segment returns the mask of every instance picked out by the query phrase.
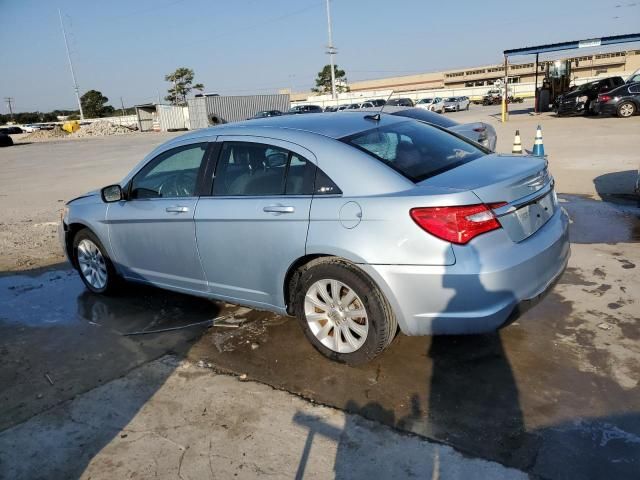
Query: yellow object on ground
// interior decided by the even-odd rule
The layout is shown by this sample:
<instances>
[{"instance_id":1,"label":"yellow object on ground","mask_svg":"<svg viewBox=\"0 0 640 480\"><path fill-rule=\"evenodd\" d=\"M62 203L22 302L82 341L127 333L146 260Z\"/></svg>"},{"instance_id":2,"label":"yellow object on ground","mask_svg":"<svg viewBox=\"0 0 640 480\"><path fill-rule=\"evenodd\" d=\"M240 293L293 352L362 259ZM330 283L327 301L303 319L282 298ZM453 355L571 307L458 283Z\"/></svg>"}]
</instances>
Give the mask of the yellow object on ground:
<instances>
[{"instance_id":1,"label":"yellow object on ground","mask_svg":"<svg viewBox=\"0 0 640 480\"><path fill-rule=\"evenodd\" d=\"M80 129L80 127L79 122L74 120L75 121L68 121L63 124L62 129L70 133L72 133Z\"/></svg>"}]
</instances>

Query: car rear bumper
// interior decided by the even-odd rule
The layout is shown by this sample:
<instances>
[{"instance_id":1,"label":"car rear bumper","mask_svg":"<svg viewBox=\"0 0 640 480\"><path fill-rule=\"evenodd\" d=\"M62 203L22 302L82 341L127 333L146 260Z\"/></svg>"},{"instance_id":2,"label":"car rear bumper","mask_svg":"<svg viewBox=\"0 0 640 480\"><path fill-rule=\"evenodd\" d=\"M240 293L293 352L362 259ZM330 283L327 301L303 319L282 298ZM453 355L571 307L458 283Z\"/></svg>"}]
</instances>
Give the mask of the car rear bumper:
<instances>
[{"instance_id":1,"label":"car rear bumper","mask_svg":"<svg viewBox=\"0 0 640 480\"><path fill-rule=\"evenodd\" d=\"M617 112L617 105L608 103L599 103L595 102L593 109L596 114L607 115L615 115Z\"/></svg>"},{"instance_id":2,"label":"car rear bumper","mask_svg":"<svg viewBox=\"0 0 640 480\"><path fill-rule=\"evenodd\" d=\"M493 331L510 322L548 290L565 269L570 255L568 232L568 215L560 208L549 221L532 236L519 243L513 243L502 229L478 237L467 245L455 247L456 264L448 266L361 265L363 269L373 278L384 292L394 311L402 332L409 335L452 334L473 334Z\"/></svg>"}]
</instances>

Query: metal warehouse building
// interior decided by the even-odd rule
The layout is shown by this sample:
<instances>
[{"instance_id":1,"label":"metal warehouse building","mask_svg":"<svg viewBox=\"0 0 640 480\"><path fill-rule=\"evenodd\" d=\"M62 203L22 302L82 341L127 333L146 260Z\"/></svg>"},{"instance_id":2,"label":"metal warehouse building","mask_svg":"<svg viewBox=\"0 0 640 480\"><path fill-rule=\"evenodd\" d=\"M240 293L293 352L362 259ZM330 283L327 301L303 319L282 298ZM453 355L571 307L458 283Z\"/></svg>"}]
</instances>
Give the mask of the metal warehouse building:
<instances>
[{"instance_id":1,"label":"metal warehouse building","mask_svg":"<svg viewBox=\"0 0 640 480\"><path fill-rule=\"evenodd\" d=\"M234 122L245 120L264 110L279 110L285 112L290 109L290 99L288 94L253 95L245 96L223 96L206 94L188 100L188 105L190 129L205 128L212 125Z\"/></svg>"}]
</instances>

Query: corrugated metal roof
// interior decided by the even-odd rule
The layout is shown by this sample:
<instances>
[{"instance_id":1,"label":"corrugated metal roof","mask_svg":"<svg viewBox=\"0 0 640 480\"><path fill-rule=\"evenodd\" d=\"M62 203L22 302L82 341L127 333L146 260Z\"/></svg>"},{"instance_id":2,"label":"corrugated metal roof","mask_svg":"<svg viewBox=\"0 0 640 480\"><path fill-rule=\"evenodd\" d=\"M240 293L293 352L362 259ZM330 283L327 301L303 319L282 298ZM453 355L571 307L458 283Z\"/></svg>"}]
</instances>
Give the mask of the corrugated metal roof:
<instances>
[{"instance_id":1,"label":"corrugated metal roof","mask_svg":"<svg viewBox=\"0 0 640 480\"><path fill-rule=\"evenodd\" d=\"M602 46L623 43L636 42L640 42L640 33L635 34L629 34L603 37L590 39L565 42L513 49L506 50L502 53L506 56L525 55L540 53L546 53L556 51L574 49L585 47Z\"/></svg>"}]
</instances>

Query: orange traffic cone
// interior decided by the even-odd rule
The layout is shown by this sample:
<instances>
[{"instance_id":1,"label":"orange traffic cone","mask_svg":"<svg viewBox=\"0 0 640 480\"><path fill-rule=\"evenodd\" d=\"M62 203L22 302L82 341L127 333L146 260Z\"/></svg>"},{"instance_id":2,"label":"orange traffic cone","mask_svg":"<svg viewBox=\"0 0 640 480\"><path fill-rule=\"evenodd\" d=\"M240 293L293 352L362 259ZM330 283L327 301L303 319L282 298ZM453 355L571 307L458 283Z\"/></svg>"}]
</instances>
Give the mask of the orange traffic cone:
<instances>
[{"instance_id":1,"label":"orange traffic cone","mask_svg":"<svg viewBox=\"0 0 640 480\"><path fill-rule=\"evenodd\" d=\"M522 154L523 151L522 148L519 130L516 130L515 135L512 151L512 154Z\"/></svg>"}]
</instances>

